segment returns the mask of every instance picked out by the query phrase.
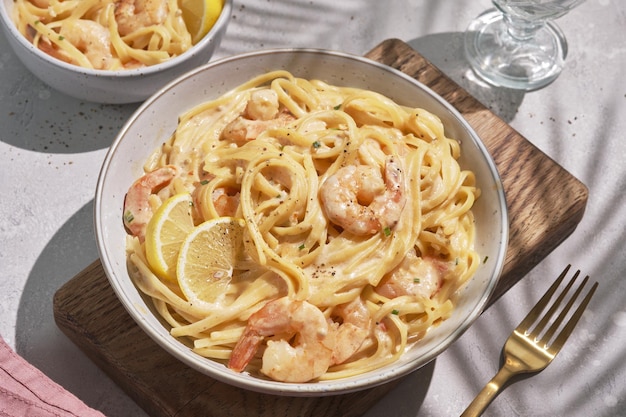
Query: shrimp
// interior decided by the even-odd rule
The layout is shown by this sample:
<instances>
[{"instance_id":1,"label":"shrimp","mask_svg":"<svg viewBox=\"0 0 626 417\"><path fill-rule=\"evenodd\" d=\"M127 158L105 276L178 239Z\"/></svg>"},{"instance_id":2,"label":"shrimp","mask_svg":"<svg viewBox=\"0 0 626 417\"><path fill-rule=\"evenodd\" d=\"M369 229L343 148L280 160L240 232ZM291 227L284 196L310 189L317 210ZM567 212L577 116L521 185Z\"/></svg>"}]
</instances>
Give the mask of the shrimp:
<instances>
[{"instance_id":1,"label":"shrimp","mask_svg":"<svg viewBox=\"0 0 626 417\"><path fill-rule=\"evenodd\" d=\"M212 198L214 206L217 212L221 216L234 216L239 206L240 198L239 192L234 194L230 193L229 194L225 188L216 188L212 193Z\"/></svg>"},{"instance_id":2,"label":"shrimp","mask_svg":"<svg viewBox=\"0 0 626 417\"><path fill-rule=\"evenodd\" d=\"M265 89L263 90L259 90L252 92L244 113L246 117L252 120L270 120L276 118L279 112L279 102L277 93L273 90Z\"/></svg>"},{"instance_id":3,"label":"shrimp","mask_svg":"<svg viewBox=\"0 0 626 417\"><path fill-rule=\"evenodd\" d=\"M267 345L263 354L261 372L274 380L286 382L306 382L319 377L325 373L332 363L332 353L334 346L334 333L323 313L315 306L305 301L294 300L288 297L284 297L269 302L257 312L251 315L243 334L233 350L227 366L237 372L242 372L255 354L266 337L275 336L279 338L267 341ZM294 339L293 345L289 342Z\"/></svg>"},{"instance_id":4,"label":"shrimp","mask_svg":"<svg viewBox=\"0 0 626 417\"><path fill-rule=\"evenodd\" d=\"M204 189L204 187L196 187L192 193L193 203L196 212L200 218L207 219L212 217L231 216L235 216L240 203L240 194L237 189L226 186L222 186L214 189ZM211 199L212 204L210 206L205 200L207 197ZM210 207L214 208L211 211Z\"/></svg>"},{"instance_id":5,"label":"shrimp","mask_svg":"<svg viewBox=\"0 0 626 417\"><path fill-rule=\"evenodd\" d=\"M280 111L279 106L278 95L272 90L255 90L251 95L246 105L244 112L225 127L222 134L222 139L242 143L255 139L264 131L271 128L284 126L291 121L295 119L287 110Z\"/></svg>"},{"instance_id":6,"label":"shrimp","mask_svg":"<svg viewBox=\"0 0 626 417\"><path fill-rule=\"evenodd\" d=\"M431 298L438 292L441 287L447 266L443 262L430 258L422 258L418 257L414 248L406 254L404 259L399 265L383 278L375 290L379 294L390 299L400 296L406 295L427 298Z\"/></svg>"},{"instance_id":7,"label":"shrimp","mask_svg":"<svg viewBox=\"0 0 626 417\"><path fill-rule=\"evenodd\" d=\"M83 19L78 19L70 25L63 25L59 32L59 38L69 42L81 52L83 53L94 69L109 69L113 63L113 57L111 47L110 34L107 28L97 22ZM45 50L45 52L65 61L71 60L62 51L56 50Z\"/></svg>"},{"instance_id":8,"label":"shrimp","mask_svg":"<svg viewBox=\"0 0 626 417\"><path fill-rule=\"evenodd\" d=\"M368 165L348 166L341 168L324 182L320 188L320 196L325 212L331 222L356 235L371 235L387 228L393 228L399 220L406 201L401 167L392 157L388 157L385 164L385 176L384 183L377 168Z\"/></svg>"},{"instance_id":9,"label":"shrimp","mask_svg":"<svg viewBox=\"0 0 626 417\"><path fill-rule=\"evenodd\" d=\"M167 165L144 175L133 183L126 194L124 202L124 223L133 236L137 236L142 242L145 237L145 230L147 225L153 214L149 201L149 197L159 189L167 185L177 175L179 171L178 167L171 165Z\"/></svg>"},{"instance_id":10,"label":"shrimp","mask_svg":"<svg viewBox=\"0 0 626 417\"><path fill-rule=\"evenodd\" d=\"M344 362L356 353L371 332L371 324L372 322L370 314L362 299L359 297L347 303L339 305L333 309L333 316L340 318L342 322L337 328L335 346L332 357L333 364L340 364Z\"/></svg>"},{"instance_id":11,"label":"shrimp","mask_svg":"<svg viewBox=\"0 0 626 417\"><path fill-rule=\"evenodd\" d=\"M114 13L118 28L118 31L121 36L125 36L137 30L154 25L158 25L164 22L168 13L167 0L116 0Z\"/></svg>"}]
</instances>

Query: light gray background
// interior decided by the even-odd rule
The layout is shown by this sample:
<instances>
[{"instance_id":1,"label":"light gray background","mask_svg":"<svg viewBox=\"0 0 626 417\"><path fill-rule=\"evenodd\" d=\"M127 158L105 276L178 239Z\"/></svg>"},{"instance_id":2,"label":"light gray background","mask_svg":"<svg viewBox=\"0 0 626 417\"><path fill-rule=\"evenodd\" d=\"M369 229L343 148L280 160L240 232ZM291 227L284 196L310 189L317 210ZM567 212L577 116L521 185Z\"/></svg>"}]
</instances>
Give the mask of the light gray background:
<instances>
[{"instance_id":1,"label":"light gray background","mask_svg":"<svg viewBox=\"0 0 626 417\"><path fill-rule=\"evenodd\" d=\"M478 320L445 354L407 378L366 416L458 416L498 368L502 343L567 262L601 282L600 288L569 342L552 364L539 375L513 384L488 408L487 416L623 416L626 409L626 280L626 162L626 44L623 39L626 27L626 3L622 0L590 0L558 21L570 44L566 70L557 81L542 90L528 93L492 88L474 79L462 55L462 33L473 18L491 6L489 1L451 0L235 0L232 21L215 58L258 49L289 46L324 48L364 54L386 38L399 38L410 44L588 186L590 191L586 214L575 232ZM110 416L144 416L144 412L60 332L53 321L52 298L56 290L98 257L92 223L93 196L101 162L117 131L137 105L110 106L81 102L54 91L32 76L21 64L0 33L0 301L0 335L24 357L91 406Z\"/></svg>"}]
</instances>

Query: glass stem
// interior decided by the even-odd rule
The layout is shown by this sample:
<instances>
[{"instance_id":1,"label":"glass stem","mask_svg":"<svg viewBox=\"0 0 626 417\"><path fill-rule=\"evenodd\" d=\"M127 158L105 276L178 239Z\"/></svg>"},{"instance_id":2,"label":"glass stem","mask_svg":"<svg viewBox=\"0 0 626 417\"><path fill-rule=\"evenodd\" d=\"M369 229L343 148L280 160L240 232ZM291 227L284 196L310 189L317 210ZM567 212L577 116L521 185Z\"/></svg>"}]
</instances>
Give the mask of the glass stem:
<instances>
[{"instance_id":1,"label":"glass stem","mask_svg":"<svg viewBox=\"0 0 626 417\"><path fill-rule=\"evenodd\" d=\"M526 41L533 38L535 34L538 30L544 26L544 21L530 21L513 16L509 15L505 13L504 18L507 28L507 33L513 38L518 41Z\"/></svg>"}]
</instances>

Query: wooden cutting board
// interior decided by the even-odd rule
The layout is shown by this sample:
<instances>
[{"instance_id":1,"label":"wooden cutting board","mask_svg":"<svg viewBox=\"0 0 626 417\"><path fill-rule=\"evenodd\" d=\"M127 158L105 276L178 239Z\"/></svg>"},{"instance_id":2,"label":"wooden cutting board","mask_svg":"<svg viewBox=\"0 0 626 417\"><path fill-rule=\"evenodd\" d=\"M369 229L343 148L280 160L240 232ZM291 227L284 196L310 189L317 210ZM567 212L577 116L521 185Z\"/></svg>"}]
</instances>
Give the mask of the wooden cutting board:
<instances>
[{"instance_id":1,"label":"wooden cutting board","mask_svg":"<svg viewBox=\"0 0 626 417\"><path fill-rule=\"evenodd\" d=\"M54 317L59 328L136 401L150 415L155 417L238 416L283 416L287 417L324 416L360 416L396 385L397 381L362 392L321 398L273 396L251 392L216 381L186 366L165 352L140 329L126 312L109 285L99 260L88 267L58 290L54 298ZM503 273L491 302L500 296L573 232L584 213L588 192L583 184L535 147L505 122L471 96L405 43L392 39L383 42L366 55L370 58L396 68L417 79L442 96L461 112L483 140L494 159L502 179L508 203L510 219L510 240Z\"/></svg>"}]
</instances>

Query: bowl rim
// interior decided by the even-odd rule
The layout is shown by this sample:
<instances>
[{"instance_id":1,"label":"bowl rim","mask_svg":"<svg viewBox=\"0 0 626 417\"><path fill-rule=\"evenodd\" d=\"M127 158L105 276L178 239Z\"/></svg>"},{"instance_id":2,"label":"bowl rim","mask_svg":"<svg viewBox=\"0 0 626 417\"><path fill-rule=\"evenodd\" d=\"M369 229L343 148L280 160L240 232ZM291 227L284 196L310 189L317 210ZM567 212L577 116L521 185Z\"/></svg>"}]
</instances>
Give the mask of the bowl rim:
<instances>
[{"instance_id":1,"label":"bowl rim","mask_svg":"<svg viewBox=\"0 0 626 417\"><path fill-rule=\"evenodd\" d=\"M18 30L12 18L12 10L5 6L10 3L13 8L13 0L0 0L0 19L8 31L7 36L12 36L22 47L42 60L60 68L80 75L115 78L130 78L138 76L144 76L164 71L176 66L190 58L205 48L210 43L214 42L215 35L221 30L226 28L232 13L233 0L223 0L223 7L218 18L207 34L197 43L183 53L158 64L137 68L115 70L93 69L83 67L65 62L55 58L49 55L37 48L24 37Z\"/></svg>"},{"instance_id":2,"label":"bowl rim","mask_svg":"<svg viewBox=\"0 0 626 417\"><path fill-rule=\"evenodd\" d=\"M494 291L504 268L509 236L508 208L500 175L491 155L478 135L463 116L453 106L427 86L406 74L394 68L362 56L332 50L312 48L273 48L239 54L219 59L200 66L178 77L165 85L138 107L119 132L107 152L98 177L94 203L94 217L97 245L105 273L111 285L127 311L138 325L160 346L187 365L219 381L242 388L266 394L297 396L317 396L342 394L363 390L386 383L406 375L422 367L434 359L460 337L481 314ZM101 205L106 174L119 145L129 129L161 96L200 73L236 60L276 54L299 54L301 53L317 54L352 60L384 70L415 84L446 108L460 123L483 156L495 185L499 205L498 209L501 229L494 238L501 240L496 259L489 259L494 262L493 271L480 298L472 303L474 306L454 330L444 337L439 345L431 349L417 359L399 364L382 372L380 368L358 376L358 380L340 379L301 384L280 382L252 377L246 379L233 372L223 372L223 365L196 354L186 355L180 349L182 343L173 337L162 339L130 303L124 289L111 274L109 267L112 263L103 234L101 220L104 218ZM126 273L125 279L130 279Z\"/></svg>"}]
</instances>

